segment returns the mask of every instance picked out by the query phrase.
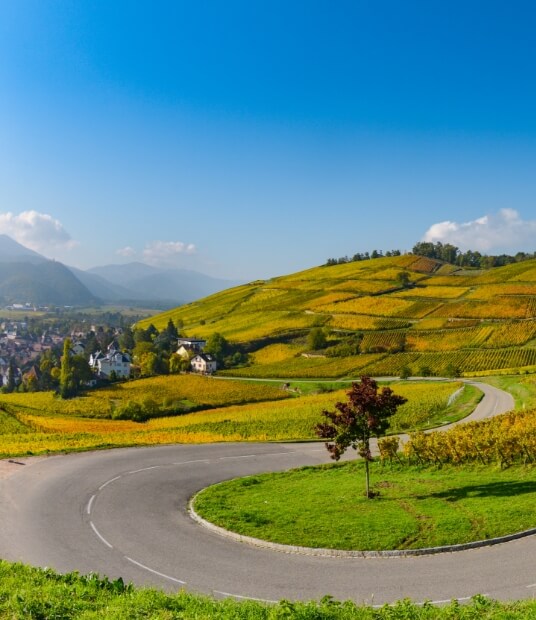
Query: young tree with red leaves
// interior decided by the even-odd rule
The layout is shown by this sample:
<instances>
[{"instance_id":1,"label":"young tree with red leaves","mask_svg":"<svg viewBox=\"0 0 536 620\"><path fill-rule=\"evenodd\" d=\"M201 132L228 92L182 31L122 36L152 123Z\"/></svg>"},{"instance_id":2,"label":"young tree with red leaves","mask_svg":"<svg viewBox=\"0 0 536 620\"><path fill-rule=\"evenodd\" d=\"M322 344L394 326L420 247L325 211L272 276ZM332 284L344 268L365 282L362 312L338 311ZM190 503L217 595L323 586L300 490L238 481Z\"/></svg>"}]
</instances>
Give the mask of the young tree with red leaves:
<instances>
[{"instance_id":1,"label":"young tree with red leaves","mask_svg":"<svg viewBox=\"0 0 536 620\"><path fill-rule=\"evenodd\" d=\"M365 462L366 482L366 497L371 498L369 464L372 459L370 447L370 438L384 435L388 427L388 418L394 414L399 406L405 403L407 399L394 393L389 387L383 387L379 392L376 380L366 376L362 376L360 382L353 382L351 388L347 393L348 401L335 403L335 411L323 410L322 415L328 420L317 425L315 429L318 436L332 441L325 444L333 459L338 461L348 447L356 449Z\"/></svg>"}]
</instances>

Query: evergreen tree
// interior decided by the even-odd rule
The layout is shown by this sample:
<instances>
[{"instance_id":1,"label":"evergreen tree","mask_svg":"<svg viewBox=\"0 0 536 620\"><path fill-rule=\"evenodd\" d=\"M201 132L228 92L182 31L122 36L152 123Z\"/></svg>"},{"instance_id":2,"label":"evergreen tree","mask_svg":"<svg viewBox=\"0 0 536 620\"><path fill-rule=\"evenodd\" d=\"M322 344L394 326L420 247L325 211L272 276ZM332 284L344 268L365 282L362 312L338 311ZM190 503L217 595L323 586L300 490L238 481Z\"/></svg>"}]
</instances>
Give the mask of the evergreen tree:
<instances>
[{"instance_id":1,"label":"evergreen tree","mask_svg":"<svg viewBox=\"0 0 536 620\"><path fill-rule=\"evenodd\" d=\"M176 339L180 336L179 335L177 328L173 322L174 321L170 318L167 325L165 332L167 333L170 338Z\"/></svg>"},{"instance_id":2,"label":"evergreen tree","mask_svg":"<svg viewBox=\"0 0 536 620\"><path fill-rule=\"evenodd\" d=\"M69 337L64 340L63 353L61 360L60 381L60 396L65 399L75 396L76 392L76 386L72 361L71 358L71 341Z\"/></svg>"},{"instance_id":3,"label":"evergreen tree","mask_svg":"<svg viewBox=\"0 0 536 620\"><path fill-rule=\"evenodd\" d=\"M130 351L135 347L135 342L132 330L130 327L125 327L122 333L119 338L119 344L122 350Z\"/></svg>"}]
</instances>

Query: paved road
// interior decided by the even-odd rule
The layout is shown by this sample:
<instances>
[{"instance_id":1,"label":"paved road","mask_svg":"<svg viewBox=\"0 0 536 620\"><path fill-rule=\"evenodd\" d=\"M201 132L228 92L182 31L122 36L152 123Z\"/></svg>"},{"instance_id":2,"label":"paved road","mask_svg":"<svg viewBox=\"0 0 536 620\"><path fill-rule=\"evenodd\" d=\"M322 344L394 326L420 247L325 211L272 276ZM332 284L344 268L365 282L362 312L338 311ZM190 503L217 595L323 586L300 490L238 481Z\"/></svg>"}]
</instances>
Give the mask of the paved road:
<instances>
[{"instance_id":1,"label":"paved road","mask_svg":"<svg viewBox=\"0 0 536 620\"><path fill-rule=\"evenodd\" d=\"M187 515L187 501L197 491L212 483L234 477L328 461L324 446L312 443L292 444L240 444L184 445L126 449L52 457L24 465L14 474L0 482L0 557L64 571L94 572L173 590L183 587L220 596L233 596L266 600L293 599L317 599L325 594L377 605L409 596L416 601L462 599L481 592L500 599L532 597L536 590L536 536L482 549L426 557L382 559L345 559L281 553L233 542L198 526ZM485 416L500 412L506 406L499 391L486 387L488 404L475 414Z\"/></svg>"}]
</instances>

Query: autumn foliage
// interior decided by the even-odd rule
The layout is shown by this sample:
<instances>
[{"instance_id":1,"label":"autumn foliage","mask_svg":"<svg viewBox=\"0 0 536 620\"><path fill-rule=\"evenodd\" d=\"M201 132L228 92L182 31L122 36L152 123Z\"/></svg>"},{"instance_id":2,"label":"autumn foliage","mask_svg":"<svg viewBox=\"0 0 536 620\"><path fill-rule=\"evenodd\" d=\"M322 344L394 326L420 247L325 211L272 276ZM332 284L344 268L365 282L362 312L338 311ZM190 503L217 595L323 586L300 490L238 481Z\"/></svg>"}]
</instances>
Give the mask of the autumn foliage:
<instances>
[{"instance_id":1,"label":"autumn foliage","mask_svg":"<svg viewBox=\"0 0 536 620\"><path fill-rule=\"evenodd\" d=\"M371 497L368 465L372 458L370 443L370 438L382 436L387 430L389 417L395 413L398 407L406 402L406 398L395 394L389 387L383 387L380 392L376 381L367 376L363 376L359 383L355 382L347 393L347 401L335 403L335 411L324 410L322 413L327 421L316 425L316 432L319 437L330 440L326 443L326 447L334 460L339 460L344 452L350 447L357 450L360 457L365 460L366 480L366 496Z\"/></svg>"}]
</instances>

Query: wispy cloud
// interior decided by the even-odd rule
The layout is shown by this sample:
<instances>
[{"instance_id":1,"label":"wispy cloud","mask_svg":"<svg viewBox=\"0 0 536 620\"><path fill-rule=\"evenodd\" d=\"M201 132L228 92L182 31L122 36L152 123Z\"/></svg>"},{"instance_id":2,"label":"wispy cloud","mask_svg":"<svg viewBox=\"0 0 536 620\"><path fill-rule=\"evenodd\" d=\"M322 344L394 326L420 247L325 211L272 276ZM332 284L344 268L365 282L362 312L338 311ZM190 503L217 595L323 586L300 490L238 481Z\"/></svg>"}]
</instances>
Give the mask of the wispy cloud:
<instances>
[{"instance_id":1,"label":"wispy cloud","mask_svg":"<svg viewBox=\"0 0 536 620\"><path fill-rule=\"evenodd\" d=\"M147 244L143 252L143 259L149 264L156 266L172 266L176 264L178 258L184 255L190 255L196 253L196 248L194 244L190 244L178 241L154 241Z\"/></svg>"},{"instance_id":2,"label":"wispy cloud","mask_svg":"<svg viewBox=\"0 0 536 620\"><path fill-rule=\"evenodd\" d=\"M129 246L126 246L126 247L116 250L116 254L121 256L124 257L135 257L137 253L135 249Z\"/></svg>"},{"instance_id":3,"label":"wispy cloud","mask_svg":"<svg viewBox=\"0 0 536 620\"><path fill-rule=\"evenodd\" d=\"M26 247L39 252L49 253L54 250L73 249L77 244L59 221L48 214L40 213L34 210L21 212L17 215L11 212L0 213L0 233L8 235Z\"/></svg>"},{"instance_id":4,"label":"wispy cloud","mask_svg":"<svg viewBox=\"0 0 536 620\"><path fill-rule=\"evenodd\" d=\"M197 250L194 244L177 241L164 241L158 240L147 243L144 249L139 251L132 247L128 246L116 250L116 254L126 258L137 258L151 265L161 267L176 267L185 256L189 256L195 254Z\"/></svg>"},{"instance_id":5,"label":"wispy cloud","mask_svg":"<svg viewBox=\"0 0 536 620\"><path fill-rule=\"evenodd\" d=\"M424 241L450 243L464 250L471 249L487 253L494 251L533 250L534 238L536 232L536 220L523 220L517 211L506 207L495 214L489 214L468 222L461 223L448 220L434 224L427 230L423 238Z\"/></svg>"}]
</instances>

